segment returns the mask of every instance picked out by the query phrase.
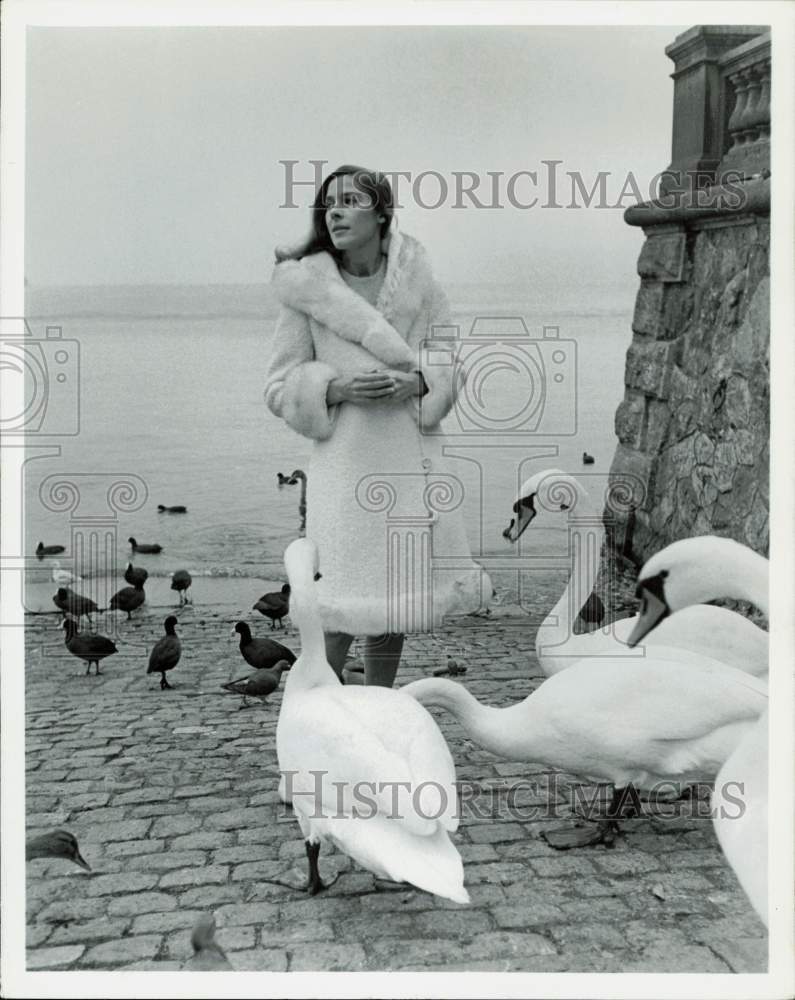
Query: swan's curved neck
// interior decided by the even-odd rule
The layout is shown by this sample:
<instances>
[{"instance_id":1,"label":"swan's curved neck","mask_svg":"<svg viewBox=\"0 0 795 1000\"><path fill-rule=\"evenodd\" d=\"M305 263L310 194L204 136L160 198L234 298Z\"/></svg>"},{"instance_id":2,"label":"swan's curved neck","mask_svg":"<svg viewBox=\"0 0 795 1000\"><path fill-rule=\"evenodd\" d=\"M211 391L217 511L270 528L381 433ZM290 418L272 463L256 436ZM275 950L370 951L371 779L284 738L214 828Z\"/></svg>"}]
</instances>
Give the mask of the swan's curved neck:
<instances>
[{"instance_id":1,"label":"swan's curved neck","mask_svg":"<svg viewBox=\"0 0 795 1000\"><path fill-rule=\"evenodd\" d=\"M306 585L293 585L291 592L290 613L298 628L301 640L301 653L298 661L291 670L290 674L294 681L300 677L302 687L311 687L336 682L336 677L326 658L325 642L318 603L313 591L314 583Z\"/></svg>"},{"instance_id":2,"label":"swan's curved neck","mask_svg":"<svg viewBox=\"0 0 795 1000\"><path fill-rule=\"evenodd\" d=\"M578 487L577 514L569 519L569 545L573 564L572 571L567 587L538 630L536 641L536 652L539 657L555 655L555 648L566 642L572 636L572 628L580 611L590 595L597 577L604 531L601 513L596 511L584 490Z\"/></svg>"},{"instance_id":3,"label":"swan's curved neck","mask_svg":"<svg viewBox=\"0 0 795 1000\"><path fill-rule=\"evenodd\" d=\"M445 679L426 678L408 685L413 697L423 705L433 705L443 707L457 719L469 737L480 746L495 755L511 760L537 760L544 763L544 747L543 720L532 718L531 706L528 698L516 705L503 708L497 708L481 704L464 686Z\"/></svg>"},{"instance_id":4,"label":"swan's curved neck","mask_svg":"<svg viewBox=\"0 0 795 1000\"><path fill-rule=\"evenodd\" d=\"M769 616L769 561L763 556L742 545L732 543L725 545L719 564L717 560L707 571L710 581L710 590L714 592L709 599L725 597L748 601L760 609L764 614Z\"/></svg>"}]
</instances>

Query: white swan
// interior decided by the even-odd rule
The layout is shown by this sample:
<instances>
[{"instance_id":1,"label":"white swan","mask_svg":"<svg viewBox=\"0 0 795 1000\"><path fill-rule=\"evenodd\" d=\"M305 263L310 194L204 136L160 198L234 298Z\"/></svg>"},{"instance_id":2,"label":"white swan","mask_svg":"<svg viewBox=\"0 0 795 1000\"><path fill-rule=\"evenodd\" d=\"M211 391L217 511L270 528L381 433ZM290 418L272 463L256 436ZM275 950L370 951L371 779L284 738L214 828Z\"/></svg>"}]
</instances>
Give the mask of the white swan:
<instances>
[{"instance_id":1,"label":"white swan","mask_svg":"<svg viewBox=\"0 0 795 1000\"><path fill-rule=\"evenodd\" d=\"M290 544L285 553L285 564L291 588L291 613L301 635L301 653L287 677L275 738L285 797L290 799L306 842L309 865L309 891L313 894L323 889L317 862L321 841L328 840L362 866L387 879L409 882L427 891L464 904L470 900L463 884L463 863L449 836L458 824L454 765L447 744L432 717L419 703L398 690L369 686L342 686L326 659L323 634L315 593L317 549L312 541L301 537Z\"/></svg>"},{"instance_id":2,"label":"white swan","mask_svg":"<svg viewBox=\"0 0 795 1000\"><path fill-rule=\"evenodd\" d=\"M60 561L54 559L51 564L52 566L51 580L60 586L67 586L72 583L81 581L82 577L68 570L61 569Z\"/></svg>"},{"instance_id":3,"label":"white swan","mask_svg":"<svg viewBox=\"0 0 795 1000\"><path fill-rule=\"evenodd\" d=\"M769 922L768 913L768 714L765 713L724 764L717 776L711 802L715 830L721 846L750 902L766 926Z\"/></svg>"},{"instance_id":4,"label":"white swan","mask_svg":"<svg viewBox=\"0 0 795 1000\"><path fill-rule=\"evenodd\" d=\"M482 705L463 686L447 680L428 678L411 683L400 689L426 705L442 705L458 719L469 738L485 749L508 760L540 763L614 785L614 794L608 816L617 817L616 807L628 785L652 791L657 782L688 784L712 779L767 706L767 684L754 677L703 656L698 670L678 659L676 649L653 653L650 646L642 669L629 669L626 659L604 658L581 660L548 679L522 702L504 709ZM598 842L611 842L615 834L616 822L608 822L584 839L575 833L547 838L554 847L569 847Z\"/></svg>"},{"instance_id":5,"label":"white swan","mask_svg":"<svg viewBox=\"0 0 795 1000\"><path fill-rule=\"evenodd\" d=\"M645 638L653 628L655 636L665 627L672 612L678 612L675 622L679 622L681 614L699 601L727 598L749 601L768 616L769 612L769 563L766 558L733 539L714 536L700 536L672 543L649 559L639 572L637 594L641 601L641 611L629 641L633 644ZM734 612L728 612L732 619L747 621L745 617ZM764 660L767 671L767 643Z\"/></svg>"},{"instance_id":6,"label":"white swan","mask_svg":"<svg viewBox=\"0 0 795 1000\"><path fill-rule=\"evenodd\" d=\"M574 565L568 586L539 629L536 640L536 654L546 676L551 676L584 656L601 656L628 652L628 641L640 617L636 616L612 623L608 632L599 629L591 633L573 634L572 625L591 592L597 576L603 532L601 512L595 509L585 489L575 477L556 469L548 469L533 476L522 485L510 524L502 534L515 543L534 518L543 510L565 514L567 521L573 510L588 531L573 536ZM725 609L689 601L695 606L685 608L673 622L664 622L645 641L649 647L667 646L680 650L679 659L691 654L707 656L757 676L767 674L768 634L743 616ZM589 550L582 552L584 536Z\"/></svg>"},{"instance_id":7,"label":"white swan","mask_svg":"<svg viewBox=\"0 0 795 1000\"><path fill-rule=\"evenodd\" d=\"M641 614L630 641L639 641L650 634L656 634L667 621L674 625L690 602L725 597L749 601L769 615L769 561L762 556L734 540L710 535L674 542L649 559L640 572L638 590L642 603ZM760 918L768 924L768 717L766 712L724 764L716 780L712 801L714 827L723 851Z\"/></svg>"}]
</instances>

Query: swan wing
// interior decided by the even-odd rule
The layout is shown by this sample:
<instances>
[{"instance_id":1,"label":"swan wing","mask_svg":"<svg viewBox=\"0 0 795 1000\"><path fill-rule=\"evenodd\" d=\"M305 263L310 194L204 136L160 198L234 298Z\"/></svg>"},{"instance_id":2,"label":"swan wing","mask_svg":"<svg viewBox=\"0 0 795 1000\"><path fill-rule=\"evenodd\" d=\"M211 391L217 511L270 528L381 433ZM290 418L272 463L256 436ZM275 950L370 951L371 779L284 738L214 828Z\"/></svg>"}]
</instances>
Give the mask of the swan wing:
<instances>
[{"instance_id":1,"label":"swan wing","mask_svg":"<svg viewBox=\"0 0 795 1000\"><path fill-rule=\"evenodd\" d=\"M350 688L350 707L362 725L372 724L373 711L378 713L380 735L387 745L399 750L408 764L421 815L437 817L444 827L452 832L458 827L458 810L455 766L448 745L435 720L424 706L401 690L371 687Z\"/></svg>"},{"instance_id":2,"label":"swan wing","mask_svg":"<svg viewBox=\"0 0 795 1000\"><path fill-rule=\"evenodd\" d=\"M765 713L722 767L716 779L712 798L713 820L718 839L725 854L756 911L764 923L768 925L768 769L768 717Z\"/></svg>"},{"instance_id":3,"label":"swan wing","mask_svg":"<svg viewBox=\"0 0 795 1000\"><path fill-rule=\"evenodd\" d=\"M348 687L322 687L303 692L298 700L284 699L277 727L277 749L281 771L290 773L294 806L310 805L307 796L313 796L325 816L339 814L384 815L416 834L431 835L437 825L436 815L426 808L422 790L414 794L420 783L411 766L417 766L410 744L419 735L413 711L383 695L389 689ZM427 765L421 775L424 781L429 770ZM442 738L443 748L449 759L449 752Z\"/></svg>"}]
</instances>

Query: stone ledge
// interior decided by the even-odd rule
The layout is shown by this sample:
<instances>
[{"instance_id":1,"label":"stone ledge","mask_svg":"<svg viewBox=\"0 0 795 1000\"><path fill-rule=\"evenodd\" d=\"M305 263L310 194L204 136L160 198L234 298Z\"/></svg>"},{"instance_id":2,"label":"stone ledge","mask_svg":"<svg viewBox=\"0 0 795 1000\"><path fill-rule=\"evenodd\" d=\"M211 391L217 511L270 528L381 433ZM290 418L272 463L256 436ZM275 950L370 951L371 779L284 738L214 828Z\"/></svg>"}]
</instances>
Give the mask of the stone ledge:
<instances>
[{"instance_id":1,"label":"stone ledge","mask_svg":"<svg viewBox=\"0 0 795 1000\"><path fill-rule=\"evenodd\" d=\"M769 175L748 180L748 181L719 185L693 192L673 193L664 198L642 203L627 208L624 214L624 221L629 225L642 227L682 223L686 225L698 221L724 217L737 218L747 215L770 215L770 179Z\"/></svg>"}]
</instances>

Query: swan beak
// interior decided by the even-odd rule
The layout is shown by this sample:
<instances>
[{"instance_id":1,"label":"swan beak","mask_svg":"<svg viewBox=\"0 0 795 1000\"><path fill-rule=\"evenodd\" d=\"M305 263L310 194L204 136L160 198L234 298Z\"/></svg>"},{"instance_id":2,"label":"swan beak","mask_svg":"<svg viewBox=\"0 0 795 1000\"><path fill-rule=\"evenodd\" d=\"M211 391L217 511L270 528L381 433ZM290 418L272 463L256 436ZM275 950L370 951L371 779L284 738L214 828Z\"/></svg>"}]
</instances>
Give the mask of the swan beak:
<instances>
[{"instance_id":1,"label":"swan beak","mask_svg":"<svg viewBox=\"0 0 795 1000\"><path fill-rule=\"evenodd\" d=\"M670 609L665 601L661 599L645 587L640 587L640 594L642 601L641 611L636 624L628 640L628 647L634 647L665 618L670 614Z\"/></svg>"},{"instance_id":2,"label":"swan beak","mask_svg":"<svg viewBox=\"0 0 795 1000\"><path fill-rule=\"evenodd\" d=\"M74 860L80 867L88 871L92 870L89 864L85 860L78 850L76 850Z\"/></svg>"}]
</instances>

